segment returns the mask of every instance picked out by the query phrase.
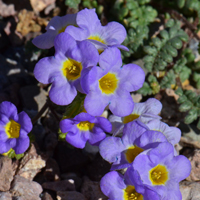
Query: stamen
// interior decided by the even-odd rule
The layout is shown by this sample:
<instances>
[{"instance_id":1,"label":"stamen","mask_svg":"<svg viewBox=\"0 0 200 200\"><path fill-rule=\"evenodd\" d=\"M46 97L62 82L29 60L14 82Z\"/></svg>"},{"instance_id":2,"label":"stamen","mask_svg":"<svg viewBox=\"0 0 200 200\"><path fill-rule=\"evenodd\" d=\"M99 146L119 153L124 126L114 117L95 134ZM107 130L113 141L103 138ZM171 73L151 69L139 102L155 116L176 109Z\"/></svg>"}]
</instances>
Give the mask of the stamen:
<instances>
[{"instance_id":1,"label":"stamen","mask_svg":"<svg viewBox=\"0 0 200 200\"><path fill-rule=\"evenodd\" d=\"M137 193L134 186L130 185L128 185L124 190L124 200L143 200L143 195L139 193Z\"/></svg>"},{"instance_id":2,"label":"stamen","mask_svg":"<svg viewBox=\"0 0 200 200\"><path fill-rule=\"evenodd\" d=\"M62 71L64 76L70 81L72 81L78 79L80 77L82 69L82 67L81 63L71 59L69 59L64 62L63 63Z\"/></svg>"},{"instance_id":3,"label":"stamen","mask_svg":"<svg viewBox=\"0 0 200 200\"><path fill-rule=\"evenodd\" d=\"M157 165L157 166L150 170L150 179L153 185L163 185L167 182L168 178L168 173L167 168L163 165Z\"/></svg>"},{"instance_id":4,"label":"stamen","mask_svg":"<svg viewBox=\"0 0 200 200\"><path fill-rule=\"evenodd\" d=\"M117 76L116 75L112 73L108 73L99 80L99 86L102 92L106 94L110 94L114 93L117 88L118 82Z\"/></svg>"},{"instance_id":5,"label":"stamen","mask_svg":"<svg viewBox=\"0 0 200 200\"><path fill-rule=\"evenodd\" d=\"M93 126L94 128L94 123L90 123L89 121L83 121L77 124L77 128L78 128L82 131L87 131L92 130Z\"/></svg>"},{"instance_id":6,"label":"stamen","mask_svg":"<svg viewBox=\"0 0 200 200\"><path fill-rule=\"evenodd\" d=\"M5 129L5 131L9 139L10 138L18 138L20 133L19 134L21 126L21 125L13 120L11 120L6 124Z\"/></svg>"}]
</instances>

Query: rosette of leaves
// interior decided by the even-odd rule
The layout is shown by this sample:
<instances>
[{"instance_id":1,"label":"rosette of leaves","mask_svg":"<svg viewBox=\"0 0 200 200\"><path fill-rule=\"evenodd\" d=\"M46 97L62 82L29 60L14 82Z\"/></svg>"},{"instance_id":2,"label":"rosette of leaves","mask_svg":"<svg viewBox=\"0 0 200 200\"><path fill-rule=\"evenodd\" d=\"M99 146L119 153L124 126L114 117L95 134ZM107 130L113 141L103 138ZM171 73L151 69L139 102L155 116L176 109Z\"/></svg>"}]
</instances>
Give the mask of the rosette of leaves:
<instances>
[{"instance_id":1,"label":"rosette of leaves","mask_svg":"<svg viewBox=\"0 0 200 200\"><path fill-rule=\"evenodd\" d=\"M198 129L200 129L200 95L197 95L194 91L190 90L183 90L180 88L179 88L175 91L179 96L178 103L180 103L181 104L179 108L180 111L183 112L188 112L184 120L185 123L188 124L192 123L193 121L198 119L197 126Z\"/></svg>"},{"instance_id":2,"label":"rosette of leaves","mask_svg":"<svg viewBox=\"0 0 200 200\"><path fill-rule=\"evenodd\" d=\"M179 21L175 21L171 18L165 25L165 29L160 31L158 37L156 37L152 38L150 45L144 47L144 51L148 54L144 57L144 66L147 70L151 72L155 72L165 70L165 69L168 65L173 63L173 58L176 58L178 55L178 50L182 48L183 42L189 41L188 40L188 36L180 27L180 23Z\"/></svg>"},{"instance_id":3,"label":"rosette of leaves","mask_svg":"<svg viewBox=\"0 0 200 200\"><path fill-rule=\"evenodd\" d=\"M157 11L147 4L151 1L149 0L134 0L136 1L130 0L117 0L110 11L113 15L113 19L118 21L124 25L126 27L127 31L127 37L123 44L124 45L128 47L130 51L128 52L122 52L125 57L130 57L132 54L137 52L139 47L144 44L144 39L148 39L149 31L148 25L152 22L154 22L155 19L157 15Z\"/></svg>"}]
</instances>

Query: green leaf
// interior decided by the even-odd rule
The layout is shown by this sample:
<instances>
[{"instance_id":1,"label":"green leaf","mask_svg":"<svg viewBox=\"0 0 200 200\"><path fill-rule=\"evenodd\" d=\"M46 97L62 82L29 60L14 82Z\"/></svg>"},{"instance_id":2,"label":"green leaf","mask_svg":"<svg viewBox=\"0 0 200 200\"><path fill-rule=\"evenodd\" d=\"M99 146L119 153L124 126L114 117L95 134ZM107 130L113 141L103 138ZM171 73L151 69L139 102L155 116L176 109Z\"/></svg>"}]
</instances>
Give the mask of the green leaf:
<instances>
[{"instance_id":1,"label":"green leaf","mask_svg":"<svg viewBox=\"0 0 200 200\"><path fill-rule=\"evenodd\" d=\"M195 120L197 119L198 115L197 109L195 108L191 109L188 113L189 114L185 117L184 121L186 124L190 124L191 123Z\"/></svg>"},{"instance_id":2,"label":"green leaf","mask_svg":"<svg viewBox=\"0 0 200 200\"><path fill-rule=\"evenodd\" d=\"M165 25L165 27L168 27L169 28L173 26L174 24L174 20L173 19L169 19Z\"/></svg>"},{"instance_id":3,"label":"green leaf","mask_svg":"<svg viewBox=\"0 0 200 200\"><path fill-rule=\"evenodd\" d=\"M166 53L162 52L161 55L162 59L168 63L171 63L173 60L172 56Z\"/></svg>"},{"instance_id":4,"label":"green leaf","mask_svg":"<svg viewBox=\"0 0 200 200\"><path fill-rule=\"evenodd\" d=\"M143 87L138 90L137 92L145 96L147 95L151 95L152 94L152 90L148 83L146 82L144 82Z\"/></svg>"},{"instance_id":5,"label":"green leaf","mask_svg":"<svg viewBox=\"0 0 200 200\"><path fill-rule=\"evenodd\" d=\"M180 88L178 88L175 92L177 95L182 96L183 94L183 90Z\"/></svg>"},{"instance_id":6,"label":"green leaf","mask_svg":"<svg viewBox=\"0 0 200 200\"><path fill-rule=\"evenodd\" d=\"M184 120L185 123L188 124L192 123L195 119L194 119L193 115L187 115Z\"/></svg>"},{"instance_id":7,"label":"green leaf","mask_svg":"<svg viewBox=\"0 0 200 200\"><path fill-rule=\"evenodd\" d=\"M21 159L24 155L24 153L20 154L16 154L15 157L17 160Z\"/></svg>"},{"instance_id":8,"label":"green leaf","mask_svg":"<svg viewBox=\"0 0 200 200\"><path fill-rule=\"evenodd\" d=\"M164 39L168 40L169 39L169 35L167 31L166 30L162 30L160 33L161 37Z\"/></svg>"},{"instance_id":9,"label":"green leaf","mask_svg":"<svg viewBox=\"0 0 200 200\"><path fill-rule=\"evenodd\" d=\"M172 46L176 48L176 49L180 49L182 46L182 42L179 38L176 38L172 39L171 43L172 41Z\"/></svg>"},{"instance_id":10,"label":"green leaf","mask_svg":"<svg viewBox=\"0 0 200 200\"><path fill-rule=\"evenodd\" d=\"M144 47L144 52L148 53L146 54L154 55L158 52L157 51L155 47L147 46Z\"/></svg>"},{"instance_id":11,"label":"green leaf","mask_svg":"<svg viewBox=\"0 0 200 200\"><path fill-rule=\"evenodd\" d=\"M165 47L167 51L172 57L176 57L178 55L178 51L173 47L170 45L165 45Z\"/></svg>"},{"instance_id":12,"label":"green leaf","mask_svg":"<svg viewBox=\"0 0 200 200\"><path fill-rule=\"evenodd\" d=\"M183 8L185 4L185 0L177 0L177 4L178 8Z\"/></svg>"},{"instance_id":13,"label":"green leaf","mask_svg":"<svg viewBox=\"0 0 200 200\"><path fill-rule=\"evenodd\" d=\"M191 109L193 105L190 101L185 101L184 103L180 105L179 109L181 112L185 112Z\"/></svg>"},{"instance_id":14,"label":"green leaf","mask_svg":"<svg viewBox=\"0 0 200 200\"><path fill-rule=\"evenodd\" d=\"M154 61L154 58L155 57L151 56L148 55L144 57L143 60L145 63L152 62Z\"/></svg>"},{"instance_id":15,"label":"green leaf","mask_svg":"<svg viewBox=\"0 0 200 200\"><path fill-rule=\"evenodd\" d=\"M71 8L78 9L78 5L80 4L81 0L72 0L74 1L70 0L65 0L65 5L70 7Z\"/></svg>"},{"instance_id":16,"label":"green leaf","mask_svg":"<svg viewBox=\"0 0 200 200\"><path fill-rule=\"evenodd\" d=\"M176 36L178 30L176 26L174 26L170 28L169 33L170 38L174 38L172 37Z\"/></svg>"},{"instance_id":17,"label":"green leaf","mask_svg":"<svg viewBox=\"0 0 200 200\"><path fill-rule=\"evenodd\" d=\"M179 103L183 103L188 100L186 96L184 95L183 95L179 97L178 102Z\"/></svg>"},{"instance_id":18,"label":"green leaf","mask_svg":"<svg viewBox=\"0 0 200 200\"><path fill-rule=\"evenodd\" d=\"M192 71L191 69L185 66L181 68L183 69L182 70L179 75L180 77L181 82L183 82L188 79L189 79L190 75Z\"/></svg>"},{"instance_id":19,"label":"green leaf","mask_svg":"<svg viewBox=\"0 0 200 200\"><path fill-rule=\"evenodd\" d=\"M160 48L162 44L161 40L157 37L156 37L152 39L153 44L157 47Z\"/></svg>"}]
</instances>

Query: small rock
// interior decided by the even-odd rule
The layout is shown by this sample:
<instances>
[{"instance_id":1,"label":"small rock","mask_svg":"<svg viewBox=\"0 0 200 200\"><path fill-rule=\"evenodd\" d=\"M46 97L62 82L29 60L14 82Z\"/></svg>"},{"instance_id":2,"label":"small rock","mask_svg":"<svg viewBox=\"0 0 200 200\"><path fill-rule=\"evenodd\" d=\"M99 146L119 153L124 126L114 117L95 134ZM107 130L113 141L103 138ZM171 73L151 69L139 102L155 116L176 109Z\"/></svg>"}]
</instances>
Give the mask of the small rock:
<instances>
[{"instance_id":1,"label":"small rock","mask_svg":"<svg viewBox=\"0 0 200 200\"><path fill-rule=\"evenodd\" d=\"M200 183L198 182L192 182L184 181L180 183L180 189L182 196L182 200L199 200L200 198Z\"/></svg>"},{"instance_id":2,"label":"small rock","mask_svg":"<svg viewBox=\"0 0 200 200\"><path fill-rule=\"evenodd\" d=\"M44 192L43 196L42 194L42 200L54 200L51 195L47 192Z\"/></svg>"},{"instance_id":3,"label":"small rock","mask_svg":"<svg viewBox=\"0 0 200 200\"><path fill-rule=\"evenodd\" d=\"M60 180L60 170L58 165L56 161L57 160L55 160L51 158L49 158L46 163L46 166L44 172L45 179L49 181L56 181Z\"/></svg>"},{"instance_id":4,"label":"small rock","mask_svg":"<svg viewBox=\"0 0 200 200\"><path fill-rule=\"evenodd\" d=\"M14 15L15 15L16 11L15 13L14 5L12 4L8 5L6 4L1 0L0 1L0 16L4 17L8 17Z\"/></svg>"},{"instance_id":5,"label":"small rock","mask_svg":"<svg viewBox=\"0 0 200 200\"><path fill-rule=\"evenodd\" d=\"M190 156L189 159L191 163L192 169L190 174L186 179L186 180L191 181L200 181L200 150L195 150L193 155Z\"/></svg>"},{"instance_id":6,"label":"small rock","mask_svg":"<svg viewBox=\"0 0 200 200\"><path fill-rule=\"evenodd\" d=\"M75 191L58 191L57 194L57 199L60 200L86 200L86 199L83 194L80 193Z\"/></svg>"},{"instance_id":7,"label":"small rock","mask_svg":"<svg viewBox=\"0 0 200 200\"><path fill-rule=\"evenodd\" d=\"M48 159L37 154L36 148L35 148L34 144L32 144L30 149L29 150L25 155L21 161L20 163L19 170L17 174L27 179L31 180L40 172L42 168L44 168L46 164L46 159Z\"/></svg>"},{"instance_id":8,"label":"small rock","mask_svg":"<svg viewBox=\"0 0 200 200\"><path fill-rule=\"evenodd\" d=\"M17 175L18 176L15 176L13 181L12 184L10 192L14 198L12 199L21 200L42 200L39 197L42 191L42 189L41 185L36 182L28 180L28 179L22 177Z\"/></svg>"},{"instance_id":9,"label":"small rock","mask_svg":"<svg viewBox=\"0 0 200 200\"><path fill-rule=\"evenodd\" d=\"M79 190L81 186L82 182L82 178L78 177L75 173L63 173L65 174L61 174L61 179L65 179L63 180L68 179L72 179L73 180L75 184L76 190Z\"/></svg>"},{"instance_id":10,"label":"small rock","mask_svg":"<svg viewBox=\"0 0 200 200\"><path fill-rule=\"evenodd\" d=\"M10 193L8 192L0 192L0 200L12 200L12 197Z\"/></svg>"},{"instance_id":11,"label":"small rock","mask_svg":"<svg viewBox=\"0 0 200 200\"><path fill-rule=\"evenodd\" d=\"M46 189L54 191L74 191L75 189L75 185L73 180L71 179L67 180L65 180L53 182L46 182L42 184L42 186L45 190Z\"/></svg>"},{"instance_id":12,"label":"small rock","mask_svg":"<svg viewBox=\"0 0 200 200\"><path fill-rule=\"evenodd\" d=\"M30 1L32 7L35 12L39 12L43 10L48 6L55 3L56 0L30 0Z\"/></svg>"},{"instance_id":13,"label":"small rock","mask_svg":"<svg viewBox=\"0 0 200 200\"><path fill-rule=\"evenodd\" d=\"M139 103L142 99L142 95L138 93L134 94L131 94L131 96L133 100L135 103Z\"/></svg>"},{"instance_id":14,"label":"small rock","mask_svg":"<svg viewBox=\"0 0 200 200\"><path fill-rule=\"evenodd\" d=\"M10 189L10 185L13 179L14 171L12 169L12 160L10 158L6 157L0 156L0 191L4 192L9 190Z\"/></svg>"},{"instance_id":15,"label":"small rock","mask_svg":"<svg viewBox=\"0 0 200 200\"><path fill-rule=\"evenodd\" d=\"M99 182L95 182L88 179L90 178L84 177L84 181L81 189L81 193L87 198L85 199L98 200L108 200L108 199L102 192L99 185Z\"/></svg>"}]
</instances>

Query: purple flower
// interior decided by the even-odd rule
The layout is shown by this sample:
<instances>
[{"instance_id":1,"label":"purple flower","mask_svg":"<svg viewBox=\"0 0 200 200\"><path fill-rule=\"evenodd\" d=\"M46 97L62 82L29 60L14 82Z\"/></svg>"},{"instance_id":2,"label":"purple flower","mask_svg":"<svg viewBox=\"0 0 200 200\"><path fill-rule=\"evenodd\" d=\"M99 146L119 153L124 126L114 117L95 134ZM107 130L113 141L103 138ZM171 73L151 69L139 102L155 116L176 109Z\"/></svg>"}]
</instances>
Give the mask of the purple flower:
<instances>
[{"instance_id":1,"label":"purple flower","mask_svg":"<svg viewBox=\"0 0 200 200\"><path fill-rule=\"evenodd\" d=\"M99 59L99 54L95 47L88 41L76 42L69 34L65 33L61 33L56 37L55 42L55 56L42 58L36 65L34 70L34 74L37 80L42 83L46 84L53 83L49 93L50 98L55 104L62 105L67 105L71 103L77 94L77 90L82 91L80 84L81 75L84 68L96 65Z\"/></svg>"},{"instance_id":2,"label":"purple flower","mask_svg":"<svg viewBox=\"0 0 200 200\"><path fill-rule=\"evenodd\" d=\"M108 173L101 179L100 184L101 189L104 194L108 197L109 197L109 200L127 200L131 199L136 200L134 199L141 200L160 200L159 195L154 191L144 185L143 186L139 176L138 176L137 180L132 178L132 174L128 169L124 176L115 171L110 172ZM139 186L135 187L136 182L138 186L140 183L140 188Z\"/></svg>"},{"instance_id":3,"label":"purple flower","mask_svg":"<svg viewBox=\"0 0 200 200\"><path fill-rule=\"evenodd\" d=\"M143 70L138 66L134 64L129 64L122 66L122 62L121 55L120 51L116 48L108 48L102 53L100 57L99 62L100 67L94 67L90 70L86 69L83 74L84 74L81 82L81 86L87 95L84 102L84 106L87 112L92 115L97 116L102 114L106 106L109 105L109 109L117 116L125 116L131 114L134 106L134 103L130 94L131 91L135 91L142 87L144 81L145 75Z\"/></svg>"},{"instance_id":4,"label":"purple flower","mask_svg":"<svg viewBox=\"0 0 200 200\"><path fill-rule=\"evenodd\" d=\"M61 17L57 16L52 18L49 22L46 28L46 32L43 34L38 36L32 40L32 43L36 46L41 49L48 49L54 46L54 40L57 35L62 32L64 32L67 26L72 25L76 26L76 15L78 14L69 14Z\"/></svg>"},{"instance_id":5,"label":"purple flower","mask_svg":"<svg viewBox=\"0 0 200 200\"><path fill-rule=\"evenodd\" d=\"M167 140L165 136L161 133L157 131L151 131L146 129L142 126L136 121L133 122L126 125L124 129L122 138L116 137L108 137L101 142L99 147L100 153L103 158L109 162L113 163L111 169L112 170L120 169L129 167L136 157L138 155L142 152L151 148L153 148L157 147L160 142L166 142Z\"/></svg>"},{"instance_id":6,"label":"purple flower","mask_svg":"<svg viewBox=\"0 0 200 200\"><path fill-rule=\"evenodd\" d=\"M31 120L27 114L25 112L17 113L17 109L14 104L13 104L9 102L5 101L0 104L0 154L2 154L7 152L12 148L15 152L17 154L21 154L25 152L29 146L29 139L28 134L31 130L32 128L32 124Z\"/></svg>"},{"instance_id":7,"label":"purple flower","mask_svg":"<svg viewBox=\"0 0 200 200\"><path fill-rule=\"evenodd\" d=\"M152 120L157 119L161 119L161 117L157 115L161 112L162 106L162 104L157 99L153 98L149 98L146 102L138 103L136 103L134 104L134 108L131 114L127 116L123 117L119 117L114 115L109 116L109 120L112 124L112 132L114 136L120 133L122 133L125 123L126 124L132 121L134 121L136 120L141 122L145 124L149 123Z\"/></svg>"},{"instance_id":8,"label":"purple flower","mask_svg":"<svg viewBox=\"0 0 200 200\"><path fill-rule=\"evenodd\" d=\"M169 143L172 143L170 144L174 145L179 142L181 137L181 133L180 129L179 129L175 127L171 127L169 126L165 123L158 120L153 120L151 121L147 124L146 124L149 129L151 130L155 130L163 133L166 137Z\"/></svg>"},{"instance_id":9,"label":"purple flower","mask_svg":"<svg viewBox=\"0 0 200 200\"><path fill-rule=\"evenodd\" d=\"M106 26L102 26L100 21L95 11L95 9L87 9L87 8L77 13L76 21L78 26L79 27L72 26L68 26L65 31L66 32L70 34L76 40L81 41L87 39L91 41L96 47L101 52L108 47L117 47L122 49L128 51L128 48L120 44L125 40L126 36L126 31L124 27L120 24L116 22L109 22Z\"/></svg>"},{"instance_id":10,"label":"purple flower","mask_svg":"<svg viewBox=\"0 0 200 200\"><path fill-rule=\"evenodd\" d=\"M106 136L105 132L110 132L112 128L112 126L110 122L105 118L101 117L96 117L92 116L87 113L81 113L72 119L65 119L60 122L60 128L63 133L67 133L66 136L66 141L72 145L78 148L84 148L87 141L92 145L98 145L99 142L103 140Z\"/></svg>"},{"instance_id":11,"label":"purple flower","mask_svg":"<svg viewBox=\"0 0 200 200\"><path fill-rule=\"evenodd\" d=\"M145 185L149 186L160 195L162 200L181 200L182 198L179 188L179 182L189 176L191 169L191 165L189 160L185 157L181 155L179 156L174 156L174 148L169 142L164 142L159 144L156 148L152 149L145 154L142 153L136 157L132 165L134 170L138 172L142 181ZM134 174L133 177L134 179Z\"/></svg>"}]
</instances>

